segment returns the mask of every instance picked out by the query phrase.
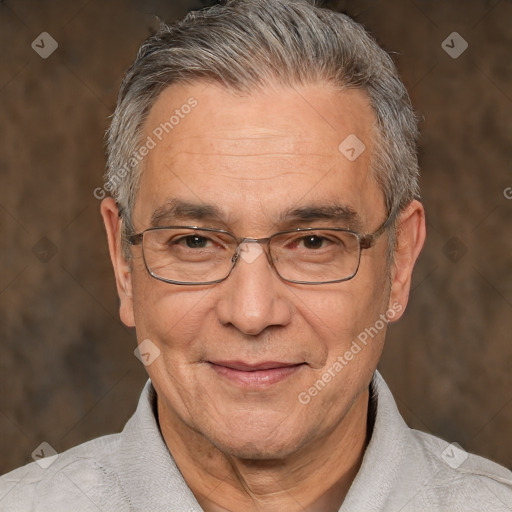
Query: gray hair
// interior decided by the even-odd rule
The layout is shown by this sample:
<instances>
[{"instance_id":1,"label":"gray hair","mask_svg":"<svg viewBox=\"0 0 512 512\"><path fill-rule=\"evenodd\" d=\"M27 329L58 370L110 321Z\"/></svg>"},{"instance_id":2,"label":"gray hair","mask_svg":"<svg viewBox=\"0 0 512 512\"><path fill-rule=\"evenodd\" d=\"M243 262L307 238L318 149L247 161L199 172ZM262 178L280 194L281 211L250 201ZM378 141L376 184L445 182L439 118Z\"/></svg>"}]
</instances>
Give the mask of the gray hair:
<instances>
[{"instance_id":1,"label":"gray hair","mask_svg":"<svg viewBox=\"0 0 512 512\"><path fill-rule=\"evenodd\" d=\"M142 168L135 156L143 140L144 123L153 105L164 88L176 83L185 84L202 79L216 82L238 93L247 94L276 83L284 86L305 85L324 82L333 84L340 89L360 89L369 99L377 120L371 165L374 176L384 195L388 213L401 210L418 194L417 123L407 92L390 57L360 25L344 14L321 8L306 0L229 0L224 4L189 13L183 20L171 25L162 24L157 33L147 39L140 48L135 61L125 76L120 88L117 105L107 137L108 157L105 188L110 191L119 206L126 233L133 229L131 218Z\"/></svg>"}]
</instances>

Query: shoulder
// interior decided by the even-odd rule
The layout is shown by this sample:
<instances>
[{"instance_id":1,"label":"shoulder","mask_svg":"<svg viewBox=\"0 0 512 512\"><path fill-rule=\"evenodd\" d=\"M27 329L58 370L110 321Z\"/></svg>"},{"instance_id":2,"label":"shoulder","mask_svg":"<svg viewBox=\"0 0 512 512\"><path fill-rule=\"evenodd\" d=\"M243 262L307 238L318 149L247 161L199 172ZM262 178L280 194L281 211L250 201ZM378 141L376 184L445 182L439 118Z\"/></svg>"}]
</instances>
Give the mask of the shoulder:
<instances>
[{"instance_id":1,"label":"shoulder","mask_svg":"<svg viewBox=\"0 0 512 512\"><path fill-rule=\"evenodd\" d=\"M456 444L451 444L435 436L409 428L400 414L390 390L377 371L371 389L370 415L374 420L372 435L359 472L347 497L346 510L371 510L379 510L387 512L428 512L512 512L512 471L481 457L468 453Z\"/></svg>"},{"instance_id":2,"label":"shoulder","mask_svg":"<svg viewBox=\"0 0 512 512\"><path fill-rule=\"evenodd\" d=\"M120 434L116 434L98 438L59 454L47 467L39 461L26 465L0 477L0 509L5 512L51 510L57 512L70 510L70 506L77 511L121 509L126 507L126 500L118 480L117 455L119 446Z\"/></svg>"},{"instance_id":3,"label":"shoulder","mask_svg":"<svg viewBox=\"0 0 512 512\"><path fill-rule=\"evenodd\" d=\"M432 435L414 430L410 430L411 434L422 454L426 471L424 484L417 497L414 501L417 507L428 503L431 508L435 502L439 510L462 511L472 510L485 511L510 511L512 507L512 472L502 466L482 457L467 452L455 443L449 443Z\"/></svg>"},{"instance_id":4,"label":"shoulder","mask_svg":"<svg viewBox=\"0 0 512 512\"><path fill-rule=\"evenodd\" d=\"M42 459L0 477L0 511L5 512L74 512L134 510L167 510L169 503L189 504L184 509L193 509L197 504L166 446L160 432L155 414L156 394L149 380L145 386L134 414L127 422L122 432L98 438L59 454L54 460Z\"/></svg>"}]
</instances>

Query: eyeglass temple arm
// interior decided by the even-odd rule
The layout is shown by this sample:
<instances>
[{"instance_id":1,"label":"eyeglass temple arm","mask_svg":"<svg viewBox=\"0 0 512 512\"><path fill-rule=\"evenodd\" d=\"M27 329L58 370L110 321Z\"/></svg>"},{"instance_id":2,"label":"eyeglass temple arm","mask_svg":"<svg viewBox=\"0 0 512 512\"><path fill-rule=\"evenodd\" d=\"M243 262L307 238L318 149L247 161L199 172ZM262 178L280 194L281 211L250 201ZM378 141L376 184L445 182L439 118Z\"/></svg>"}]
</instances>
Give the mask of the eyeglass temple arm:
<instances>
[{"instance_id":1,"label":"eyeglass temple arm","mask_svg":"<svg viewBox=\"0 0 512 512\"><path fill-rule=\"evenodd\" d=\"M123 240L127 242L131 245L137 245L141 244L143 237L143 233L129 234L123 233L124 231L123 227L121 228L122 236ZM124 213L124 212L119 204L118 207L118 213L120 220L121 224L125 220Z\"/></svg>"},{"instance_id":2,"label":"eyeglass temple arm","mask_svg":"<svg viewBox=\"0 0 512 512\"><path fill-rule=\"evenodd\" d=\"M139 234L128 235L124 236L124 240L125 240L131 245L138 245L142 242L143 234L144 233L137 233Z\"/></svg>"},{"instance_id":3,"label":"eyeglass temple arm","mask_svg":"<svg viewBox=\"0 0 512 512\"><path fill-rule=\"evenodd\" d=\"M365 249L371 247L376 241L395 220L396 216L401 209L400 204L396 204L396 205L392 207L389 214L387 218L381 226L373 233L361 236L360 243L361 249ZM413 199L422 202L422 197L418 194L414 194Z\"/></svg>"},{"instance_id":4,"label":"eyeglass temple arm","mask_svg":"<svg viewBox=\"0 0 512 512\"><path fill-rule=\"evenodd\" d=\"M370 234L363 235L360 240L361 249L366 249L372 247L380 236L392 225L395 220L397 214L399 210L399 206L393 207L387 218L379 228L374 232Z\"/></svg>"}]
</instances>

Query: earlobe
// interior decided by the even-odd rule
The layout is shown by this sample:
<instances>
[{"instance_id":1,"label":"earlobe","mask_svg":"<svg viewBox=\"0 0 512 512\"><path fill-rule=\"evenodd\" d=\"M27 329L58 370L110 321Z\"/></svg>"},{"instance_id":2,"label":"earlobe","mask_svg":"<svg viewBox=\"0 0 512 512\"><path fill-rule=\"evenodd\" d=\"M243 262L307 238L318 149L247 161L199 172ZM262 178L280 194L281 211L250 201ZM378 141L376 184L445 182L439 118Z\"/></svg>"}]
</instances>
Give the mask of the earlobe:
<instances>
[{"instance_id":1,"label":"earlobe","mask_svg":"<svg viewBox=\"0 0 512 512\"><path fill-rule=\"evenodd\" d=\"M130 266L124 257L121 238L122 222L118 208L113 198L104 198L101 204L101 212L107 234L109 251L115 275L117 290L120 301L120 315L121 319L128 327L135 327L133 308L133 298L132 275Z\"/></svg>"},{"instance_id":2,"label":"earlobe","mask_svg":"<svg viewBox=\"0 0 512 512\"><path fill-rule=\"evenodd\" d=\"M407 304L410 290L413 267L423 247L426 235L425 214L423 206L419 201L413 200L401 214L398 220L397 231L397 242L394 257L394 261L391 272L391 289L389 307L395 304L400 304L402 307L399 315L393 320L397 320L402 316Z\"/></svg>"}]
</instances>

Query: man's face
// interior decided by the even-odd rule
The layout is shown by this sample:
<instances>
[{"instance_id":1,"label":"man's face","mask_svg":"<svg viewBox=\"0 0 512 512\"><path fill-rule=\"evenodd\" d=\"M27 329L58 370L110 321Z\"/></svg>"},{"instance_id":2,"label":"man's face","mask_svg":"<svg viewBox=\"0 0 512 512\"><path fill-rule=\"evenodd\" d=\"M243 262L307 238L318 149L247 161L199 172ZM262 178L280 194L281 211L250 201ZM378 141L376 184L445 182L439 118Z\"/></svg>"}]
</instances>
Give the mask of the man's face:
<instances>
[{"instance_id":1,"label":"man's face","mask_svg":"<svg viewBox=\"0 0 512 512\"><path fill-rule=\"evenodd\" d=\"M228 279L216 285L182 286L165 283L150 277L142 262L140 247L134 247L131 279L133 299L123 298L122 313L125 322L136 326L138 341L150 339L162 353L147 369L159 396L160 407L167 419L199 433L223 451L239 457L283 457L333 430L367 388L381 352L385 328L381 328L349 361L344 356L360 333L373 326L390 306L388 265L386 260L387 236L382 236L373 248L363 251L357 275L350 281L321 285L287 284L272 270L264 253L252 261L241 257ZM239 237L261 238L281 230L302 227L349 227L372 233L386 218L384 199L369 169L374 116L365 95L358 91L339 92L326 85L271 89L242 98L217 85L198 84L168 86L152 108L144 131L157 142L146 157L132 220L137 232L152 226L152 218L157 211L160 225L184 225L226 229ZM292 210L323 207L335 204L358 214L353 220L287 216ZM220 211L220 217L175 216L172 211L165 213L170 201L213 206ZM167 133L155 130L193 97L198 104ZM366 145L361 155L352 161L337 148L351 134ZM259 373L248 372L261 364Z\"/></svg>"}]
</instances>

